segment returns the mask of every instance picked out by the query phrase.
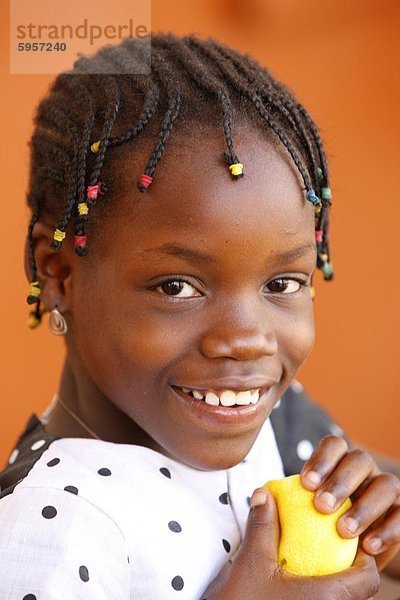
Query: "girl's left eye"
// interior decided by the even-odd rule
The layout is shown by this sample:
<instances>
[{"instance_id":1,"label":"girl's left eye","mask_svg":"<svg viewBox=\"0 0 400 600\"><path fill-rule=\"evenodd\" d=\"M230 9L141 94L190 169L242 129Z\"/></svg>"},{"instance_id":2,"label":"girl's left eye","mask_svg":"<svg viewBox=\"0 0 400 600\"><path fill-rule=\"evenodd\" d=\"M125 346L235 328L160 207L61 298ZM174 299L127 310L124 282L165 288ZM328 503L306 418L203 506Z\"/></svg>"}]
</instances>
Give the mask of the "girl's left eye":
<instances>
[{"instance_id":1,"label":"girl's left eye","mask_svg":"<svg viewBox=\"0 0 400 600\"><path fill-rule=\"evenodd\" d=\"M276 293L290 294L298 292L301 288L306 285L306 282L294 279L286 278L278 278L268 283L266 287L269 292Z\"/></svg>"},{"instance_id":2,"label":"girl's left eye","mask_svg":"<svg viewBox=\"0 0 400 600\"><path fill-rule=\"evenodd\" d=\"M172 280L168 280L153 288L156 291L165 296L179 298L184 298L197 297L201 296L200 292L191 284L183 280L176 279Z\"/></svg>"}]
</instances>

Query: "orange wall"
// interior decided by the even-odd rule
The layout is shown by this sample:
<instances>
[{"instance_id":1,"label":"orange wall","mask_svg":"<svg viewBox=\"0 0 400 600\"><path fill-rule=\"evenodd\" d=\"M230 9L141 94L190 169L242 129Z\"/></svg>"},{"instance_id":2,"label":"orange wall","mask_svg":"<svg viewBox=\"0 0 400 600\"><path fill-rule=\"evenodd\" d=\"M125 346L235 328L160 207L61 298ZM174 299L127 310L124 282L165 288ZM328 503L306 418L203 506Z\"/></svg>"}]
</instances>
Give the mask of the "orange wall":
<instances>
[{"instance_id":1,"label":"orange wall","mask_svg":"<svg viewBox=\"0 0 400 600\"><path fill-rule=\"evenodd\" d=\"M257 57L293 88L322 128L330 159L335 206L332 212L332 246L337 278L332 284L317 279L316 321L317 339L315 351L302 371L301 378L314 398L327 408L354 439L379 451L399 457L400 367L398 344L400 339L399 298L400 287L398 241L400 231L399 162L400 124L399 114L400 96L400 4L394 0L252 0L152 0L152 30L171 30L178 34L192 32L213 36ZM24 207L28 165L27 143L34 108L52 77L8 75L8 15L3 1L1 11L1 135L2 242L0 313L1 346L0 350L2 421L0 440L0 462L4 461L29 412L42 411L56 390L63 353L62 342L48 332L47 326L31 333L25 325L28 308L25 302L27 288L22 269L22 250L28 213Z\"/></svg>"}]
</instances>

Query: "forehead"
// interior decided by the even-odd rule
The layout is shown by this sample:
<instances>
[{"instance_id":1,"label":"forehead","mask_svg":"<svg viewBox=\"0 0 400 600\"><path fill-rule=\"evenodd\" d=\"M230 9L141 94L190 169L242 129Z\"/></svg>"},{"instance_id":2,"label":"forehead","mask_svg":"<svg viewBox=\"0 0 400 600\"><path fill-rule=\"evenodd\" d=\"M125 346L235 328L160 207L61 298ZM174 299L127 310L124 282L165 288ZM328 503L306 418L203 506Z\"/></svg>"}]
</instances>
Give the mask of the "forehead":
<instances>
[{"instance_id":1,"label":"forehead","mask_svg":"<svg viewBox=\"0 0 400 600\"><path fill-rule=\"evenodd\" d=\"M247 126L239 126L234 131L234 142L238 160L244 164L244 177L234 181L226 164L222 159L226 144L221 127L195 127L184 134L177 124L165 146L165 150L157 166L152 184L144 194L137 190L136 183L146 164L154 145L154 138L141 140L136 146L126 145L120 148L112 159L112 176L114 181L110 205L103 208L107 214L104 226L112 229L122 240L126 231L133 245L140 240L149 241L156 236L173 236L211 233L210 228L224 232L228 237L235 231L249 237L254 232L265 232L268 236L272 246L314 240L314 214L312 205L306 202L299 175L287 151L271 133ZM100 236L106 241L108 236Z\"/></svg>"}]
</instances>

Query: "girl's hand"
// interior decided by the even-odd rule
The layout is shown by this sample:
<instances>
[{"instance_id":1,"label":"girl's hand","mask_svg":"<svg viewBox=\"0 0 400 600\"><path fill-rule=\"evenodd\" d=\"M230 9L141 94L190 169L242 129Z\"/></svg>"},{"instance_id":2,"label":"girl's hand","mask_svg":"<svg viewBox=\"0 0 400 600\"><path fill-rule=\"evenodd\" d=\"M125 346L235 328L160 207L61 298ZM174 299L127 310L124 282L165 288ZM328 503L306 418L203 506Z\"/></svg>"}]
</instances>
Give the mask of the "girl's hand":
<instances>
[{"instance_id":1,"label":"girl's hand","mask_svg":"<svg viewBox=\"0 0 400 600\"><path fill-rule=\"evenodd\" d=\"M232 564L228 564L217 578L201 596L201 600L305 600L357 600L368 600L377 592L379 585L379 577L374 559L360 548L353 566L337 574L320 577L302 577L289 574L281 570L278 563L279 525L276 505L272 494L264 488L258 488L253 494L246 532L243 542Z\"/></svg>"},{"instance_id":2,"label":"girl's hand","mask_svg":"<svg viewBox=\"0 0 400 600\"><path fill-rule=\"evenodd\" d=\"M338 509L349 496L354 504L338 521L337 530L342 537L349 538L361 535L361 545L365 552L374 556L379 570L383 569L400 548L400 479L394 474L381 472L370 455L361 450L350 450L346 441L342 438L335 436L328 436L323 438L311 457L304 465L301 474L301 481L304 487L315 492L314 505L319 512L327 514Z\"/></svg>"}]
</instances>

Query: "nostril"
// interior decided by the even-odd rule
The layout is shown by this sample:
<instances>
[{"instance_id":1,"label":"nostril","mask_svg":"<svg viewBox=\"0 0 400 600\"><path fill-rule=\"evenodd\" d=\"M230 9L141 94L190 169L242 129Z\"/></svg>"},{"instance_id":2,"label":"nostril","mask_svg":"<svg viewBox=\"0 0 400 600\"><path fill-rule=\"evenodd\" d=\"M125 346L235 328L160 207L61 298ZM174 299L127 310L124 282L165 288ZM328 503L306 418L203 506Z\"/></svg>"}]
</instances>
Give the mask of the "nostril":
<instances>
[{"instance_id":1,"label":"nostril","mask_svg":"<svg viewBox=\"0 0 400 600\"><path fill-rule=\"evenodd\" d=\"M201 348L203 354L210 358L218 358L225 357L237 360L253 360L262 356L272 356L277 354L278 348L276 337L273 335L264 336L263 334L250 332L246 333L232 331L223 335L210 333L203 337Z\"/></svg>"}]
</instances>

